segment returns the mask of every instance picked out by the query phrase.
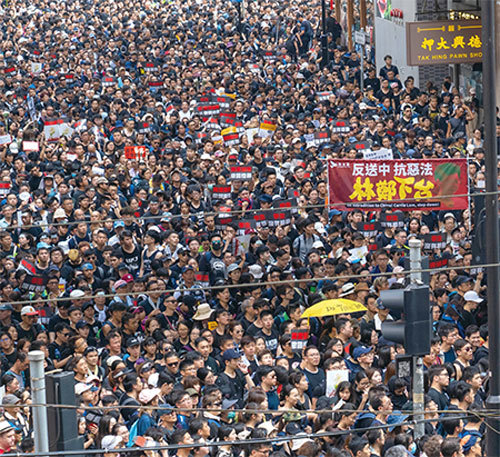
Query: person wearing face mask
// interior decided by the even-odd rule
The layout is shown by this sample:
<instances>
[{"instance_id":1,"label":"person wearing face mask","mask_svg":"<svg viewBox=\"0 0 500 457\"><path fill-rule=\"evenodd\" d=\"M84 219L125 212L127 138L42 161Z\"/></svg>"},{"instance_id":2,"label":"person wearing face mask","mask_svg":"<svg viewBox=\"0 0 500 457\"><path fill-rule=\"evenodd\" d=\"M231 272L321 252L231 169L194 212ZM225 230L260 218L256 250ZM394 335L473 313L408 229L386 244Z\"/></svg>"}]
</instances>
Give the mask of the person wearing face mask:
<instances>
[{"instance_id":1,"label":"person wearing face mask","mask_svg":"<svg viewBox=\"0 0 500 457\"><path fill-rule=\"evenodd\" d=\"M416 455L417 453L417 446L410 434L406 433L398 433L394 438L394 447L402 446L405 448L408 455Z\"/></svg>"},{"instance_id":2,"label":"person wearing face mask","mask_svg":"<svg viewBox=\"0 0 500 457\"><path fill-rule=\"evenodd\" d=\"M211 251L204 253L200 260L200 271L203 272L208 273L210 285L214 285L216 281L221 279L223 280L227 278L226 266L223 260L223 247L224 247L221 236L217 233L213 233L210 237L210 245Z\"/></svg>"}]
</instances>

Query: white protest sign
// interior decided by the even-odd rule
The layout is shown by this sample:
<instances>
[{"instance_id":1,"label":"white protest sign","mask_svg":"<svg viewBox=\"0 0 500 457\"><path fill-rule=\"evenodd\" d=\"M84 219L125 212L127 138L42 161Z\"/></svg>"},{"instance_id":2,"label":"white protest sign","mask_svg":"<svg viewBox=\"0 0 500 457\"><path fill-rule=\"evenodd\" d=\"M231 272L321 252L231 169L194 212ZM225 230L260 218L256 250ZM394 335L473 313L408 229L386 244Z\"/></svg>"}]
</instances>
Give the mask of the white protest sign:
<instances>
[{"instance_id":1,"label":"white protest sign","mask_svg":"<svg viewBox=\"0 0 500 457\"><path fill-rule=\"evenodd\" d=\"M369 150L367 150L363 151L363 158L366 160L392 160L393 158L393 153L391 149L383 148L380 149L375 151Z\"/></svg>"},{"instance_id":2,"label":"white protest sign","mask_svg":"<svg viewBox=\"0 0 500 457\"><path fill-rule=\"evenodd\" d=\"M12 139L10 134L6 134L8 135L4 135L0 136L0 145L9 144L12 142Z\"/></svg>"},{"instance_id":3,"label":"white protest sign","mask_svg":"<svg viewBox=\"0 0 500 457\"><path fill-rule=\"evenodd\" d=\"M23 146L23 151L28 152L38 152L39 150L39 143L36 141L23 141L22 148Z\"/></svg>"},{"instance_id":4,"label":"white protest sign","mask_svg":"<svg viewBox=\"0 0 500 457\"><path fill-rule=\"evenodd\" d=\"M337 387L340 382L347 381L349 380L349 370L345 369L346 370L330 370L326 372L326 396L329 397L333 395Z\"/></svg>"}]
</instances>

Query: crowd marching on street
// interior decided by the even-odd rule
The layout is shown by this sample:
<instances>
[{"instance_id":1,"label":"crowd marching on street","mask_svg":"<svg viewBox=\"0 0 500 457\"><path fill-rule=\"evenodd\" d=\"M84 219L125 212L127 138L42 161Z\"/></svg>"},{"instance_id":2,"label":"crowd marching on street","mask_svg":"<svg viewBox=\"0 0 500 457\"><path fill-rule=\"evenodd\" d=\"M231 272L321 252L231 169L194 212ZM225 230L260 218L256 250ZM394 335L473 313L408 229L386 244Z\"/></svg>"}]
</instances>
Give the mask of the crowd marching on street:
<instances>
[{"instance_id":1,"label":"crowd marching on street","mask_svg":"<svg viewBox=\"0 0 500 457\"><path fill-rule=\"evenodd\" d=\"M327 63L321 50L321 2L257 0L244 3L203 0L69 0L3 0L0 10L0 399L0 454L34 451L28 351L43 350L46 369L74 372L79 437L85 450L101 450L104 457L320 457L479 457L485 454L485 407L489 381L486 276L471 254L477 222L474 200L465 210L452 207L453 186L442 185L440 194L449 209L390 211L348 209L329 200L329 188L341 185L328 179L328 160L366 160L357 144L400 160L441 159L442 167L434 173L443 184L455 171L452 159L468 159L468 172L459 176L472 192L480 193L485 183L481 105L473 89L465 91L447 79L416 85L411 77L403 79L389 54L382 69L376 69L371 48L361 70L359 46L349 51L344 29L329 9L326 24ZM416 438L410 377L397 377L396 358L405 348L382 337L381 325L396 318L380 299L380 292L406 286L409 240L441 233L439 246L424 246L425 254L442 262L429 275L433 333L430 353L423 357L425 376L425 436ZM324 300L342 298L362 303L366 312L303 319L304 310ZM406 194L377 186L377 197L405 199ZM307 344L297 351L291 330L307 331ZM366 180L349 198L369 196L372 191ZM395 224L380 225L386 214L397 215ZM375 224L373 233L361 229L363 223Z\"/></svg>"}]
</instances>

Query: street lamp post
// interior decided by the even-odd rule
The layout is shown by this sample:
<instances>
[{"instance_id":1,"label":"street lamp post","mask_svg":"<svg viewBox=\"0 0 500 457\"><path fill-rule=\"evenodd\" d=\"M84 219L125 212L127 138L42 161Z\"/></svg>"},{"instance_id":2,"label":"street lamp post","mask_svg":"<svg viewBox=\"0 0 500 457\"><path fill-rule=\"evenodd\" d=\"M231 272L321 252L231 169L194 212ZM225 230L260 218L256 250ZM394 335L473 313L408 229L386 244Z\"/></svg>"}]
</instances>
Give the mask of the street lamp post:
<instances>
[{"instance_id":1,"label":"street lamp post","mask_svg":"<svg viewBox=\"0 0 500 457\"><path fill-rule=\"evenodd\" d=\"M487 457L495 457L500 455L500 436L497 431L500 424L499 416L500 406L500 359L496 351L500 344L500 282L499 259L498 198L497 168L498 164L496 129L496 121L495 68L496 64L495 45L495 2L488 0L482 0L481 8L482 12L483 71L484 95L484 114L486 185L485 205L486 211L485 235L486 241L486 246L492 246L486 252L486 263L490 265L487 269L487 285L489 344L489 368L491 372L491 378L489 382L489 395L486 402L486 407L494 413L487 419L489 426L487 434Z\"/></svg>"},{"instance_id":2,"label":"street lamp post","mask_svg":"<svg viewBox=\"0 0 500 457\"><path fill-rule=\"evenodd\" d=\"M321 0L322 18L322 28L321 41L322 55L321 64L322 68L327 67L329 62L328 53L327 29L326 24L326 7L325 0Z\"/></svg>"}]
</instances>

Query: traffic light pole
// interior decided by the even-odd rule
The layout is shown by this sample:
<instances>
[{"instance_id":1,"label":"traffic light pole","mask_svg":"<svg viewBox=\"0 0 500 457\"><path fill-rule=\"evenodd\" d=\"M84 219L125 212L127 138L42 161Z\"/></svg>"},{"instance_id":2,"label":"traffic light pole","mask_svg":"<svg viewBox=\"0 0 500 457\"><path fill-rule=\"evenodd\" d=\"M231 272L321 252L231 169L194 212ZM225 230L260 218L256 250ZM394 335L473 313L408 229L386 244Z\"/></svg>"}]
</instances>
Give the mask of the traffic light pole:
<instances>
[{"instance_id":1,"label":"traffic light pole","mask_svg":"<svg viewBox=\"0 0 500 457\"><path fill-rule=\"evenodd\" d=\"M496 431L500 426L499 414L500 410L500 359L497 352L500 342L500 292L499 285L500 281L499 260L498 199L497 169L498 163L496 129L496 104L495 69L496 65L495 44L495 2L490 0L482 0L481 5L483 54L484 120L484 139L486 178L485 211L486 215L485 224L486 263L491 265L487 270L487 291L488 313L489 345L491 349L489 355L489 367L491 374L489 385L489 395L486 402L487 408L493 412L488 419L489 428L487 432L487 457L496 457L500 456L500 435Z\"/></svg>"},{"instance_id":2,"label":"traffic light pole","mask_svg":"<svg viewBox=\"0 0 500 457\"><path fill-rule=\"evenodd\" d=\"M422 275L421 271L422 266L421 245L421 241L415 238L411 238L408 243L410 250L410 284L421 284L422 280Z\"/></svg>"},{"instance_id":3,"label":"traffic light pole","mask_svg":"<svg viewBox=\"0 0 500 457\"><path fill-rule=\"evenodd\" d=\"M424 380L423 359L419 356L413 356L413 418L416 422L414 430L414 438L421 438L425 433L425 426L423 422L424 416ZM421 269L421 241L413 238L408 241L410 252L410 283L417 285L422 283L421 279L422 275L420 271L416 271Z\"/></svg>"},{"instance_id":4,"label":"traffic light pole","mask_svg":"<svg viewBox=\"0 0 500 457\"><path fill-rule=\"evenodd\" d=\"M321 9L322 19L321 23L322 27L321 38L321 48L322 52L321 67L323 68L327 67L329 63L328 60L328 45L327 38L326 15L326 7L325 0L321 0Z\"/></svg>"},{"instance_id":5,"label":"traffic light pole","mask_svg":"<svg viewBox=\"0 0 500 457\"><path fill-rule=\"evenodd\" d=\"M34 445L36 454L41 454L49 451L48 427L47 414L46 403L45 370L44 367L45 356L42 351L32 351L28 353L28 358L30 363L32 400L35 405L39 405L33 407Z\"/></svg>"}]
</instances>

